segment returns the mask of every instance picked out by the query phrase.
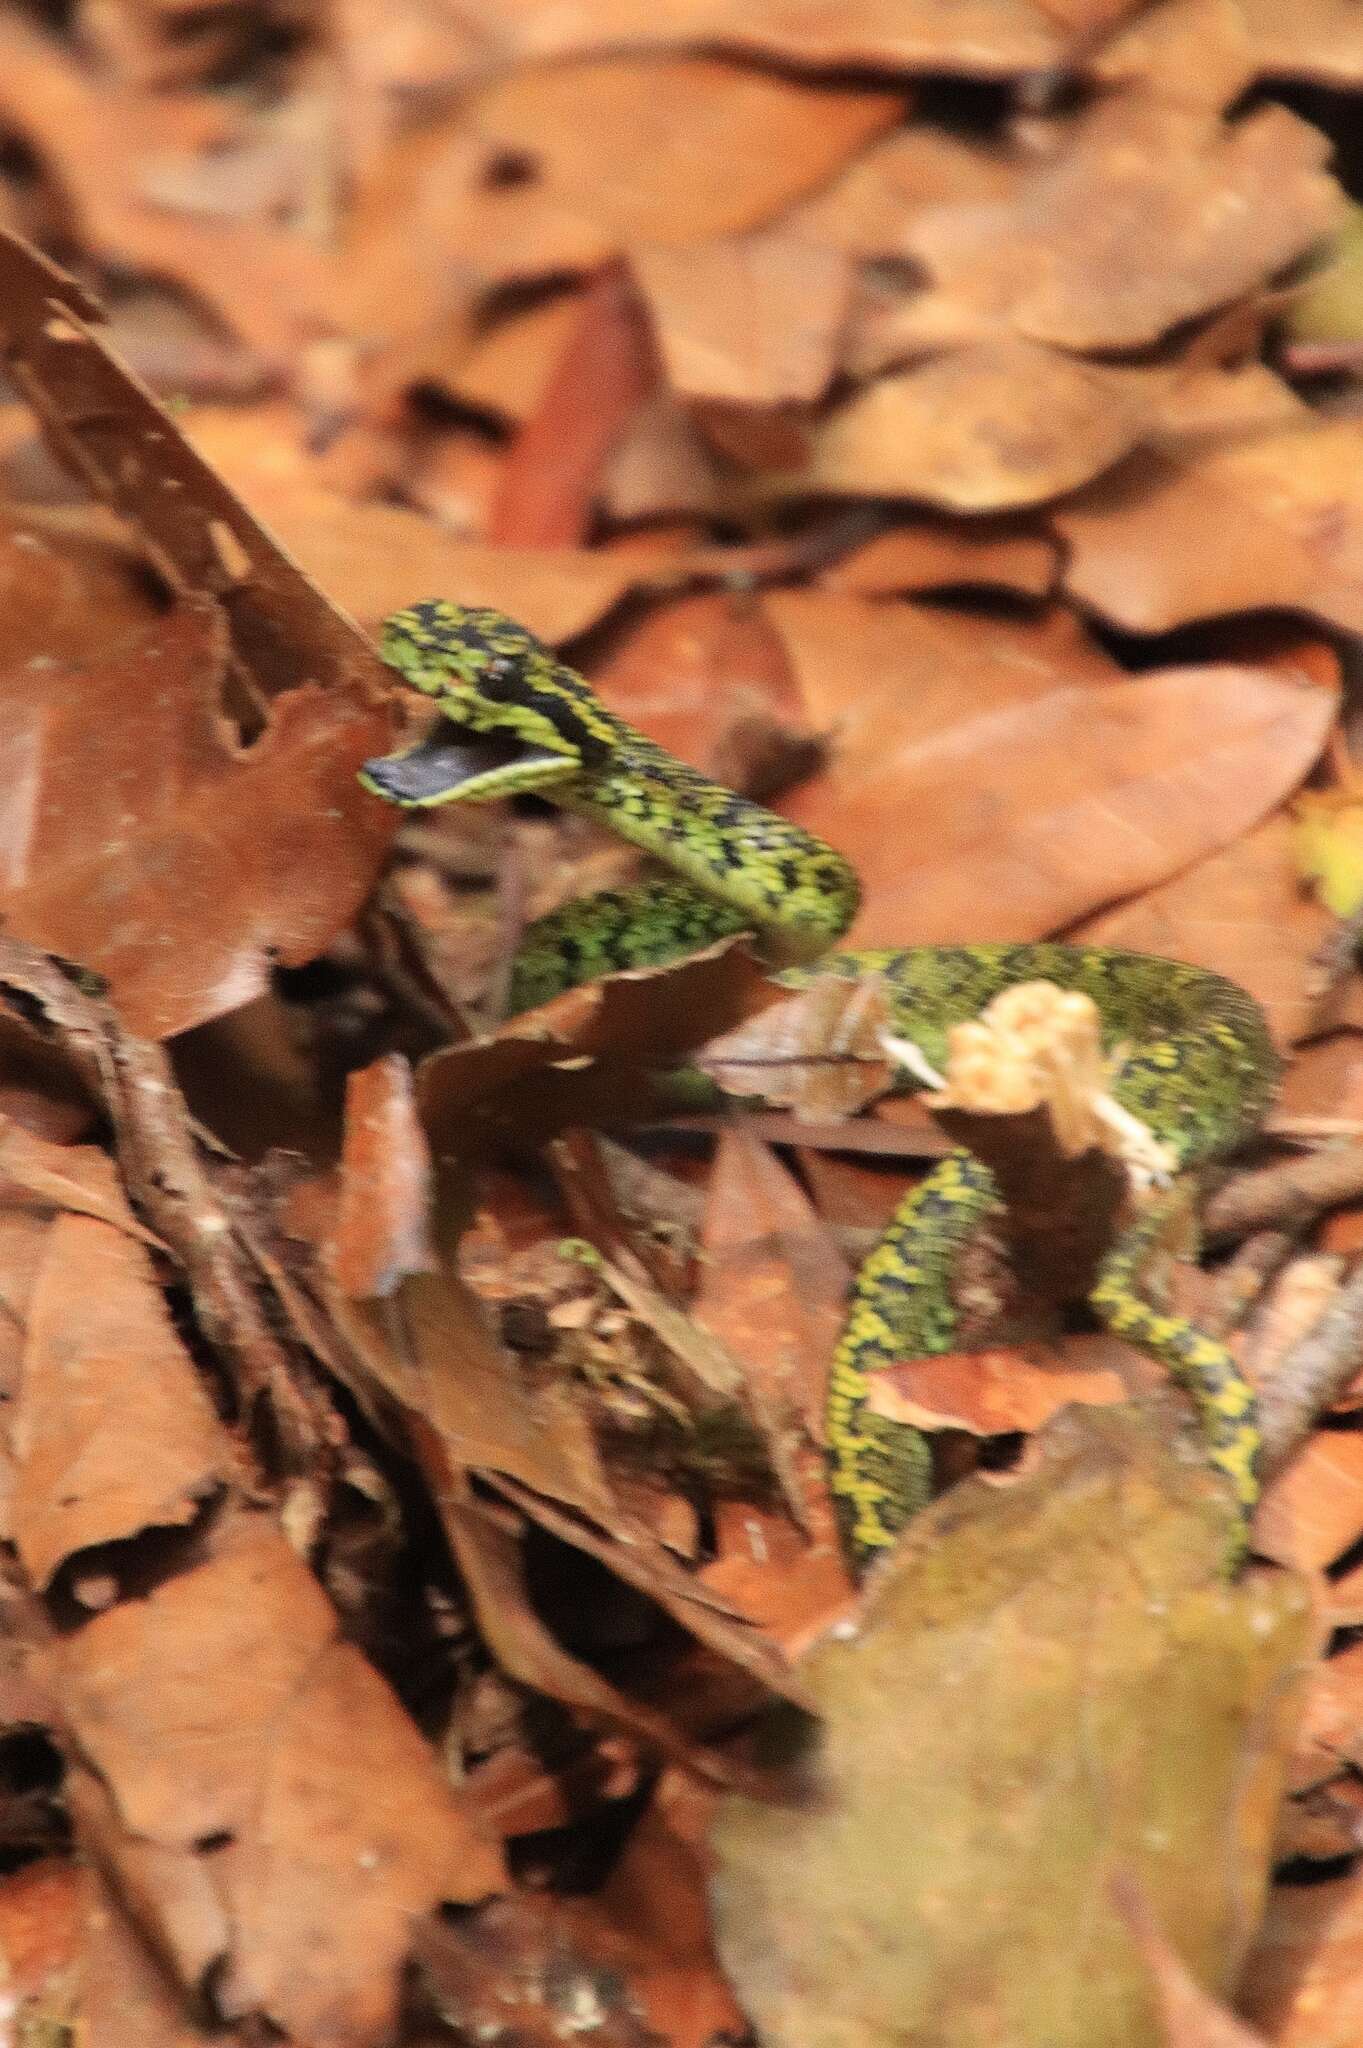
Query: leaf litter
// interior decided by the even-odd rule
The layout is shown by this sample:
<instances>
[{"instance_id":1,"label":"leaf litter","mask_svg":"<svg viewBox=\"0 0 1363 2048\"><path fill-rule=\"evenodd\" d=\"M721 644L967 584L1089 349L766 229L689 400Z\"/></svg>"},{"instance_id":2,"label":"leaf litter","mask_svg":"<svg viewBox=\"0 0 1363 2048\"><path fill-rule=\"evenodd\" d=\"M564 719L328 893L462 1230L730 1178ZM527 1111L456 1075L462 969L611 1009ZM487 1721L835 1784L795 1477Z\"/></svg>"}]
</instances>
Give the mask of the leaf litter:
<instances>
[{"instance_id":1,"label":"leaf litter","mask_svg":"<svg viewBox=\"0 0 1363 2048\"><path fill-rule=\"evenodd\" d=\"M875 1402L930 1429L945 1494L869 1597L847 1581L822 1471L822 1387L850 1267L943 1138L889 1098L872 990L776 1002L741 946L569 995L528 1018L496 1022L507 958L528 919L631 868L576 821L432 813L399 827L353 780L400 722L370 636L387 610L438 593L521 615L662 742L827 834L864 873L863 943L1061 936L1155 949L1233 975L1263 1001L1290 1073L1241 1207L1245 1274L1279 1272L1265 1300L1233 1298L1268 1392L1333 1301L1358 1243L1360 1007L1347 932L1363 527L1350 248L1359 27L1340 0L813 5L803 0L495 0L473 24L411 8L209 10L112 2L39 27L19 9L0 20L0 694L8 771L0 825L0 1509L10 1550L0 1932L22 2039L378 2041L517 2037L875 2042L924 2012L933 2041L1060 2039L1101 1982L1112 2040L1344 2043L1356 2035L1362 1495L1349 1356L1325 1360L1328 1412L1269 1488L1245 1585L1217 1585L1215 1508L1196 1459L1159 1451L1118 1402L1152 1383L1147 1364L1025 1298L988 1245L971 1248L961 1352L894 1365ZM751 1120L659 1095L656 1071L705 1046L711 1074L789 1105ZM803 1722L823 1791L804 1804L771 1764L772 1703ZM1173 1297L1209 1320L1215 1285L1184 1262ZM1331 907L1302 884L1302 791Z\"/></svg>"}]
</instances>

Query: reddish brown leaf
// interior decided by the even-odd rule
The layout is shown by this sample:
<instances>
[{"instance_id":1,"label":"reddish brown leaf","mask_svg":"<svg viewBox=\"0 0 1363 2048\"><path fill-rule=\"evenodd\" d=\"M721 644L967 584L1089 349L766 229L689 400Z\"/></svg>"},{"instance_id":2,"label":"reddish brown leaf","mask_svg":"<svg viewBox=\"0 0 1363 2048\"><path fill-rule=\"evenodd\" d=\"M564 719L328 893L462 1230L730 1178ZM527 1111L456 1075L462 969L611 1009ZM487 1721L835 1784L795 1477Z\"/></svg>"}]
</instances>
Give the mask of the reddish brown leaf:
<instances>
[{"instance_id":1,"label":"reddish brown leaf","mask_svg":"<svg viewBox=\"0 0 1363 2048\"><path fill-rule=\"evenodd\" d=\"M1303 1569L1328 1565L1363 1535L1363 1436L1341 1431L1318 1431L1299 1451L1288 1466L1270 1481L1255 1518L1255 1548L1276 1561Z\"/></svg>"},{"instance_id":2,"label":"reddish brown leaf","mask_svg":"<svg viewBox=\"0 0 1363 2048\"><path fill-rule=\"evenodd\" d=\"M1065 1365L1061 1360L1040 1361L1019 1350L992 1350L902 1361L876 1375L870 1402L873 1412L926 1429L957 1428L981 1436L1037 1429L1063 1407L1073 1402L1103 1405L1123 1400L1127 1393L1119 1373L1105 1365Z\"/></svg>"},{"instance_id":3,"label":"reddish brown leaf","mask_svg":"<svg viewBox=\"0 0 1363 2048\"><path fill-rule=\"evenodd\" d=\"M429 1235L432 1165L414 1109L410 1066L399 1055L391 1055L348 1077L340 1197L332 1267L342 1291L355 1298L389 1297L406 1276L438 1270Z\"/></svg>"},{"instance_id":4,"label":"reddish brown leaf","mask_svg":"<svg viewBox=\"0 0 1363 2048\"><path fill-rule=\"evenodd\" d=\"M489 516L488 538L494 545L550 547L579 544L589 527L596 492L607 458L656 381L653 345L636 303L617 272L610 271L578 302L577 317L559 360L546 380L537 406L525 421L499 479Z\"/></svg>"}]
</instances>

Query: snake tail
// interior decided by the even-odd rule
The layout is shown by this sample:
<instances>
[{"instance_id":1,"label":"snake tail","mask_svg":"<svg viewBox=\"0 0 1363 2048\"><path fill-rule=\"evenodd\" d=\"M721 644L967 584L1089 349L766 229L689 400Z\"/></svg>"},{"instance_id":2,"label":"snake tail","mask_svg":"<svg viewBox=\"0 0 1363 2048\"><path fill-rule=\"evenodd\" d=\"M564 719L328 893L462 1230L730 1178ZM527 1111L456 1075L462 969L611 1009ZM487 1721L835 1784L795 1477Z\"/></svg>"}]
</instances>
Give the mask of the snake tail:
<instances>
[{"instance_id":1,"label":"snake tail","mask_svg":"<svg viewBox=\"0 0 1363 2048\"><path fill-rule=\"evenodd\" d=\"M1162 1312L1144 1296L1141 1277L1166 1227L1174 1204L1181 1200L1177 1192L1167 1200L1154 1202L1123 1234L1103 1260L1089 1296L1090 1307L1107 1329L1155 1357L1188 1393L1199 1416L1209 1462L1227 1478L1237 1504L1246 1519L1257 1502L1260 1489L1258 1463L1261 1441L1253 1391L1228 1347L1182 1317Z\"/></svg>"}]
</instances>

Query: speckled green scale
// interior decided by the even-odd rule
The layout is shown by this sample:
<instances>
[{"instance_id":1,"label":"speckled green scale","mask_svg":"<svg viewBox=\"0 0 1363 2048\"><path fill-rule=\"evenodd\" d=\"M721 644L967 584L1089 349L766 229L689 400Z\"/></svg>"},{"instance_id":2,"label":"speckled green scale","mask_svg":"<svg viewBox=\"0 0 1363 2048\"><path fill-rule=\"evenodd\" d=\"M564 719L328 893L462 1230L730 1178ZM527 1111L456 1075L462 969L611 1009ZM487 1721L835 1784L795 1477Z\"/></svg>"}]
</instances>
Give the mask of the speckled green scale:
<instances>
[{"instance_id":1,"label":"speckled green scale","mask_svg":"<svg viewBox=\"0 0 1363 2048\"><path fill-rule=\"evenodd\" d=\"M1233 983L1187 965L1119 951L1052 944L945 946L825 954L851 921L859 899L856 876L840 855L793 824L699 775L611 713L583 680L525 630L498 613L434 600L395 615L385 626L383 657L444 713L435 732L409 752L367 763L361 781L385 800L409 806L495 799L531 790L602 825L664 863L670 878L577 901L531 926L514 968L510 1006L520 1009L619 968L663 964L735 930L751 929L773 963L818 962L818 968L788 967L781 980L799 984L814 971L882 978L898 1030L940 1068L949 1030L1017 981L1045 980L1093 999L1118 1068L1111 1092L1189 1169L1239 1143L1257 1127L1270 1101L1278 1067L1259 1008ZM849 1555L858 1565L886 1546L931 1490L931 1452L923 1433L866 1412L871 1375L897 1358L950 1350L957 1325L950 1284L957 1253L998 1197L992 1175L968 1153L954 1153L906 1199L859 1275L830 1374L826 1412L830 1480ZM1144 1299L1140 1276L1165 1223L1165 1203L1146 1207L1102 1261L1090 1302L1106 1325L1154 1354L1190 1392L1201 1418L1212 1464L1224 1474L1246 1518L1257 1496L1258 1433L1252 1395L1227 1347Z\"/></svg>"}]
</instances>

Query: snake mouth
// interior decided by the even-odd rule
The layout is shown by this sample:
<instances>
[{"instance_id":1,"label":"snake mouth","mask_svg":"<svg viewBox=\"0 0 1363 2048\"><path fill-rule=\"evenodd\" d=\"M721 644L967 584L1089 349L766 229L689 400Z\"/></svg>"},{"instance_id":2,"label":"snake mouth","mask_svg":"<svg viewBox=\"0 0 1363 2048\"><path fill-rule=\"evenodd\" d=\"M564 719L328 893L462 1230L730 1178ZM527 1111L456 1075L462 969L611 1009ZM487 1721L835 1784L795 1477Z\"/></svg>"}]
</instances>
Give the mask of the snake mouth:
<instances>
[{"instance_id":1,"label":"snake mouth","mask_svg":"<svg viewBox=\"0 0 1363 2048\"><path fill-rule=\"evenodd\" d=\"M374 793L402 807L425 807L451 801L491 801L560 781L573 772L574 764L557 754L507 733L473 733L442 718L428 736L409 750L366 760L359 780Z\"/></svg>"}]
</instances>

